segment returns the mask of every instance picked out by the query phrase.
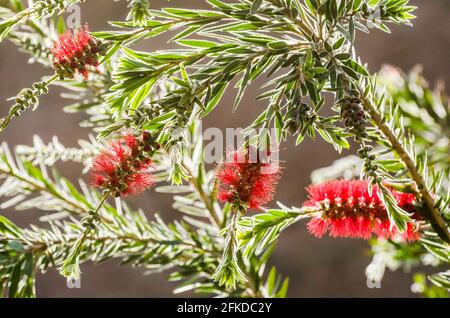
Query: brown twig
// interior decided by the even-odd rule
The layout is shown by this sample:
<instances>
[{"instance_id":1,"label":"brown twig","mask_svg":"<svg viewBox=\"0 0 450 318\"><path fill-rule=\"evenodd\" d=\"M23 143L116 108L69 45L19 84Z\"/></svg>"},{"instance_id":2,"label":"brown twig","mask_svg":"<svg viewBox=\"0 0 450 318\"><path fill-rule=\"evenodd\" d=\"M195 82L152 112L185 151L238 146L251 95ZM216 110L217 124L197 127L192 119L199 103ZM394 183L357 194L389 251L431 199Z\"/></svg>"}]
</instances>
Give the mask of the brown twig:
<instances>
[{"instance_id":1,"label":"brown twig","mask_svg":"<svg viewBox=\"0 0 450 318\"><path fill-rule=\"evenodd\" d=\"M414 161L392 131L385 122L381 114L378 113L371 101L367 98L362 98L363 105L375 124L383 134L389 141L392 147L406 167L417 186L420 194L428 209L427 215L425 215L439 236L448 243L450 243L450 233L447 225L440 212L436 207L436 203L422 175L418 170Z\"/></svg>"}]
</instances>

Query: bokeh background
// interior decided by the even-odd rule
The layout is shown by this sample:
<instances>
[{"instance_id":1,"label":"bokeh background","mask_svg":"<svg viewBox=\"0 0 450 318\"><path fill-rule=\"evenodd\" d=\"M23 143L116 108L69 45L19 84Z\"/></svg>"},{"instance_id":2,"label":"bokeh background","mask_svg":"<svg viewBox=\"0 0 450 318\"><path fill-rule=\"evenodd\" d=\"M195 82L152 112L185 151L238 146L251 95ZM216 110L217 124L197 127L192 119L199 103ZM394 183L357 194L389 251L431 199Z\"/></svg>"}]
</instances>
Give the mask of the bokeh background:
<instances>
[{"instance_id":1,"label":"bokeh background","mask_svg":"<svg viewBox=\"0 0 450 318\"><path fill-rule=\"evenodd\" d=\"M417 297L410 292L411 275L401 272L387 272L379 289L367 289L364 271L369 262L367 242L361 240L341 239L317 239L308 234L304 223L300 222L288 229L281 237L278 247L272 257L271 264L276 265L280 272L290 277L289 297ZM370 69L375 72L384 64L393 64L406 71L418 64L423 65L425 74L431 83L441 79L450 84L450 18L450 0L412 0L411 4L418 6L414 27L393 26L391 36L376 30L369 35L359 33L357 47L362 60L370 65ZM113 260L100 265L84 264L80 289L68 289L64 278L54 270L37 277L37 292L39 297L172 297L173 284L165 281L166 274L143 276L144 270L120 266ZM11 146L19 144L31 144L33 135L38 134L47 142L56 134L62 143L68 146L76 146L77 139L86 137L90 131L78 127L78 122L84 118L82 114L65 114L61 108L68 103L59 97L60 89L52 86L50 95L41 97L41 105L34 113L27 112L18 120L14 120L8 129L0 137L0 141L7 141ZM279 186L277 199L287 205L300 206L306 197L304 187L310 183L310 171L330 164L340 156L331 147L319 139L314 141L306 139L300 146L295 147L292 139L281 146L281 160L285 161L284 174ZM13 96L23 87L27 87L49 72L37 64L27 64L28 56L18 52L12 44L5 41L0 45L0 116L5 115L10 105L6 98ZM232 114L233 91L228 92L218 108L204 121L204 127L246 127L262 109L263 105L253 101L258 92L256 88L260 83L256 83L247 92L238 112ZM92 0L81 5L82 11L82 22L88 22L92 31L106 30L108 20L124 20L128 1ZM133 201L131 205L143 207L149 214L156 211L169 220L180 215L172 209L170 196L156 194L148 190L144 195ZM35 223L42 212L36 211L17 211L7 210L0 213L9 217L22 226ZM203 1L151 0L152 8L159 8L167 6L202 8L207 7ZM74 164L65 164L58 167L63 175L74 181L80 177L81 167ZM164 36L140 46L140 49L155 50L167 47Z\"/></svg>"}]
</instances>

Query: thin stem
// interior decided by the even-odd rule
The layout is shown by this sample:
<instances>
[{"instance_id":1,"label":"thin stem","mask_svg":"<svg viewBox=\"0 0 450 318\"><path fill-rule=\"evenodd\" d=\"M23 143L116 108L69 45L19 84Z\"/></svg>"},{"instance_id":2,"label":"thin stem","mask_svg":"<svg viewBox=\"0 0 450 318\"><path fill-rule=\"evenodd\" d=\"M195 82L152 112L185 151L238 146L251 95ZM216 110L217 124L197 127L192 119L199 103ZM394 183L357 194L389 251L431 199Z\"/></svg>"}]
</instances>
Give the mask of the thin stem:
<instances>
[{"instance_id":1,"label":"thin stem","mask_svg":"<svg viewBox=\"0 0 450 318\"><path fill-rule=\"evenodd\" d=\"M284 13L299 29L300 33L308 38L314 38L315 33L312 28L313 27L309 26L307 22L297 17L292 17L290 10L279 0L265 0L275 6L279 7L279 8L283 9Z\"/></svg>"},{"instance_id":2,"label":"thin stem","mask_svg":"<svg viewBox=\"0 0 450 318\"><path fill-rule=\"evenodd\" d=\"M183 164L183 168L187 171L190 176L189 181L196 190L201 198L210 214L211 218L211 224L216 227L219 232L222 228L222 223L215 209L211 199L205 192L202 187L197 178L193 177L192 171ZM231 243L236 239L235 234L236 236L237 227L240 213L237 209L233 207L231 214L232 216L228 230L228 236L227 241ZM246 275L247 283L247 293L252 297L259 297L259 292L256 288L256 284L255 283L250 275ZM235 258L236 257L240 258L241 252L237 249Z\"/></svg>"},{"instance_id":3,"label":"thin stem","mask_svg":"<svg viewBox=\"0 0 450 318\"><path fill-rule=\"evenodd\" d=\"M241 213L234 205L231 212L232 217L230 222L229 233L230 237L229 242L236 240L236 233L238 225L238 223ZM250 296L255 298L259 297L259 290L257 290L255 281L254 281L252 276L247 274L246 277L247 291L249 295ZM242 259L242 252L236 247L237 248L235 256L236 257L238 258L238 261ZM245 268L245 264L240 263L242 264L239 265Z\"/></svg>"},{"instance_id":4,"label":"thin stem","mask_svg":"<svg viewBox=\"0 0 450 318\"><path fill-rule=\"evenodd\" d=\"M182 162L181 165L183 169L187 172L189 176L188 181L194 188L197 192L201 200L205 205L205 206L208 211L212 221L212 225L217 227L220 232L222 227L222 223L219 216L214 207L213 200L209 195L205 193L201 183L199 182L198 178L194 177L192 170L188 168L184 162Z\"/></svg>"},{"instance_id":5,"label":"thin stem","mask_svg":"<svg viewBox=\"0 0 450 318\"><path fill-rule=\"evenodd\" d=\"M95 229L94 222L97 221L101 221L99 216L99 212L102 207L111 193L112 192L108 191L103 194L102 198L94 211L89 212L90 216L83 219L83 223L84 229L82 236L78 239L77 239L73 248L70 253L65 259L62 263L59 269L60 273L64 276L70 278L78 278L80 274L79 263L79 256L82 250L84 244L90 232Z\"/></svg>"},{"instance_id":6,"label":"thin stem","mask_svg":"<svg viewBox=\"0 0 450 318\"><path fill-rule=\"evenodd\" d=\"M88 223L84 225L85 229L82 236L77 244L77 247L79 244L80 248L81 248L88 235L91 231L93 229L93 225L96 220L102 221L99 215L100 208L101 209L111 193L110 191L106 191L103 195L99 203L94 211L90 212L91 216L86 222Z\"/></svg>"},{"instance_id":7,"label":"thin stem","mask_svg":"<svg viewBox=\"0 0 450 318\"><path fill-rule=\"evenodd\" d=\"M106 191L103 195L100 202L99 203L96 208L93 212L93 215L98 215L99 212L102 207L111 193L110 191Z\"/></svg>"},{"instance_id":8,"label":"thin stem","mask_svg":"<svg viewBox=\"0 0 450 318\"><path fill-rule=\"evenodd\" d=\"M39 26L34 22L30 20L28 20L27 19L26 24L30 27L38 34L42 37L44 38L47 36L45 32L44 32L40 26ZM10 6L10 10L15 13L19 13L21 12L14 9L16 8L11 7ZM8 35L9 37L13 37L10 30L10 32Z\"/></svg>"},{"instance_id":9,"label":"thin stem","mask_svg":"<svg viewBox=\"0 0 450 318\"><path fill-rule=\"evenodd\" d=\"M198 249L198 250L212 255L213 256L219 256L219 254L215 251L201 247L193 243L188 242L184 241L176 241L170 240L164 241L152 238L140 238L136 236L132 235L104 236L98 237L86 235L85 241L99 242L114 241L120 240L121 241L130 241L139 243L143 244L147 244L151 243L163 245L175 245L184 246L188 248ZM31 244L28 249L32 252L44 251L54 246L59 245L67 245L72 243L79 239L76 237L72 237L66 240L57 239L50 242L38 241L30 241L25 239L17 238L10 239L6 237L0 237L0 243L6 243L10 241L18 241L25 244Z\"/></svg>"},{"instance_id":10,"label":"thin stem","mask_svg":"<svg viewBox=\"0 0 450 318\"><path fill-rule=\"evenodd\" d=\"M36 191L43 192L47 193L58 199L72 207L74 209L63 209L72 214L77 215L81 214L88 213L90 207L80 205L78 202L70 200L70 196L65 196L31 180L14 172L12 169L6 170L0 168L0 175L5 174L18 180L24 182L30 186ZM101 218L104 222L111 223L111 220L105 217L101 216Z\"/></svg>"},{"instance_id":11,"label":"thin stem","mask_svg":"<svg viewBox=\"0 0 450 318\"><path fill-rule=\"evenodd\" d=\"M436 207L436 203L422 175L418 170L414 161L406 150L385 122L381 114L379 114L374 106L369 99L365 98L362 99L364 107L369 114L376 125L387 139L388 139L392 147L405 165L416 184L417 184L418 190L428 209L429 210L428 217L431 224L441 238L448 243L450 243L450 233L445 221L439 211Z\"/></svg>"},{"instance_id":12,"label":"thin stem","mask_svg":"<svg viewBox=\"0 0 450 318\"><path fill-rule=\"evenodd\" d=\"M32 186L35 191L45 192L66 203L75 209L67 211L74 214L85 213L89 210L85 207L80 205L76 202L69 200L69 198L62 195L49 189L26 178L17 174L12 170L4 170L0 168L0 174L5 174L16 179L26 183L31 186Z\"/></svg>"},{"instance_id":13,"label":"thin stem","mask_svg":"<svg viewBox=\"0 0 450 318\"><path fill-rule=\"evenodd\" d=\"M182 164L184 169L190 174L189 181L198 193L205 206L209 212L211 217L210 221L213 226L217 228L219 232L222 228L222 223L215 209L211 198L206 194L197 178L193 176L192 172L186 165ZM236 235L237 228L240 212L236 209L234 207L231 213L232 217L228 230L228 237L226 241L230 242L230 245L236 239L235 235ZM259 293L254 282L251 277L247 277L247 291L250 296L254 297L258 297ZM237 250L235 258L238 254L241 255L241 251Z\"/></svg>"},{"instance_id":14,"label":"thin stem","mask_svg":"<svg viewBox=\"0 0 450 318\"><path fill-rule=\"evenodd\" d=\"M40 1L36 3L21 11L17 11L13 6L7 6L16 14L12 17L3 21L0 25L0 42L6 37L11 30L16 24L25 23L29 25L35 29L39 29L31 20L38 20L47 17L52 14L58 10L60 13L66 9L70 5L77 3L82 0L73 0L69 1L58 2L46 1Z\"/></svg>"},{"instance_id":15,"label":"thin stem","mask_svg":"<svg viewBox=\"0 0 450 318\"><path fill-rule=\"evenodd\" d=\"M60 77L59 76L58 74L54 74L53 76L46 81L45 80L46 85L49 85Z\"/></svg>"},{"instance_id":16,"label":"thin stem","mask_svg":"<svg viewBox=\"0 0 450 318\"><path fill-rule=\"evenodd\" d=\"M203 189L202 185L200 184L198 179L194 177L192 177L192 173L189 181L194 187L198 193L200 197L200 198L204 203L215 225L220 231L222 222L221 222L219 217L214 207L214 205L211 199L205 192Z\"/></svg>"},{"instance_id":17,"label":"thin stem","mask_svg":"<svg viewBox=\"0 0 450 318\"><path fill-rule=\"evenodd\" d=\"M22 90L16 98L16 101L9 111L7 116L0 120L0 133L4 131L14 117L18 117L22 112L28 108L32 107L36 107L38 104L38 97L48 92L48 86L53 82L59 78L59 74L55 74L51 77L45 81L38 82L33 84L33 89L28 89Z\"/></svg>"},{"instance_id":18,"label":"thin stem","mask_svg":"<svg viewBox=\"0 0 450 318\"><path fill-rule=\"evenodd\" d=\"M162 23L157 26L159 28L169 26L170 26L169 31L171 27L178 25L176 24L188 23L192 23L198 21L202 21L206 20L202 17L203 18L175 18L166 22ZM142 33L147 32L151 32L154 27L142 26L140 26L136 31L132 32L128 38L133 38L137 37ZM221 16L215 17L210 17L206 19L210 21L212 21L208 23L210 23L219 21L225 19L229 19L229 17L225 15Z\"/></svg>"}]
</instances>

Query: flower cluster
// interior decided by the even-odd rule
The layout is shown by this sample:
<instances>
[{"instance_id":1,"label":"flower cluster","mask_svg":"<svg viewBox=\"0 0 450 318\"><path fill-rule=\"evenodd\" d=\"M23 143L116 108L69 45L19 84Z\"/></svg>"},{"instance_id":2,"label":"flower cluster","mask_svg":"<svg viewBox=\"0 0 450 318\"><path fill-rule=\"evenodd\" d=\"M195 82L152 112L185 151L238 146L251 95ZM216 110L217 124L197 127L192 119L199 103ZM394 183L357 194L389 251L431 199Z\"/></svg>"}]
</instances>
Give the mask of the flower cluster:
<instances>
[{"instance_id":1,"label":"flower cluster","mask_svg":"<svg viewBox=\"0 0 450 318\"><path fill-rule=\"evenodd\" d=\"M309 199L305 202L304 207L318 210L322 212L320 216L314 217L308 224L308 231L320 239L329 229L330 236L335 237L346 237L368 239L374 234L380 238L392 238L400 236L409 241L417 240L419 237L417 222L409 223L404 233L399 233L395 227L391 225L385 206L377 193L377 186L374 186L370 193L368 181L354 180L334 180L322 184L309 186L307 190L309 194ZM416 212L415 207L415 196L412 194L393 191L393 195L396 200L399 207L407 211L412 213Z\"/></svg>"},{"instance_id":2,"label":"flower cluster","mask_svg":"<svg viewBox=\"0 0 450 318\"><path fill-rule=\"evenodd\" d=\"M260 209L273 198L280 175L280 169L278 165L273 163L263 161L259 155L259 151L248 148L240 151L235 151L231 153L229 160L219 165L216 170L216 176L220 182L220 185L217 197L219 201L232 203L242 211L247 208ZM257 154L252 158L253 153Z\"/></svg>"},{"instance_id":3,"label":"flower cluster","mask_svg":"<svg viewBox=\"0 0 450 318\"><path fill-rule=\"evenodd\" d=\"M92 37L92 36L87 27L82 28L75 34L69 31L59 37L58 41L54 42L52 53L54 58L53 65L56 70L57 74L64 78L73 78L76 73L81 74L87 80L89 72L89 67L94 67L95 69L98 65L98 55L102 53L102 45L100 41Z\"/></svg>"},{"instance_id":4,"label":"flower cluster","mask_svg":"<svg viewBox=\"0 0 450 318\"><path fill-rule=\"evenodd\" d=\"M99 187L110 191L115 196L125 196L136 195L142 192L149 187L154 184L154 177L150 172L152 165L151 157L154 151L158 146L148 132L144 132L140 139L131 134L128 134L121 138L110 143L109 147L101 152L94 161L92 169L92 183Z\"/></svg>"}]
</instances>

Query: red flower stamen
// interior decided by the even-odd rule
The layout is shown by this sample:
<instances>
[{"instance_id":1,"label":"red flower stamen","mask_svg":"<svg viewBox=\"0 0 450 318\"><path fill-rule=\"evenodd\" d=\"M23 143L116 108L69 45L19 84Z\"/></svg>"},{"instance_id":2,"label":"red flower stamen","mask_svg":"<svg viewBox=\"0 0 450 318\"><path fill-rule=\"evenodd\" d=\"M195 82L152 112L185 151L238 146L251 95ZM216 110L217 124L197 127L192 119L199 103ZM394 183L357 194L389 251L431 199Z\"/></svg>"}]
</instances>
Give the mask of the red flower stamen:
<instances>
[{"instance_id":1,"label":"red flower stamen","mask_svg":"<svg viewBox=\"0 0 450 318\"><path fill-rule=\"evenodd\" d=\"M308 229L310 233L320 238L329 230L330 237L344 237L369 239L373 234L380 238L392 238L400 236L405 240L412 241L419 239L418 222L408 223L405 233L401 233L391 224L385 207L377 192L377 186L374 186L371 193L369 193L369 182L360 180L334 180L318 185L312 185L307 188L309 195L309 199L305 202L304 207L315 209L322 212L321 216L314 217L308 224ZM392 191L393 195L396 200L399 207L411 213L417 212L414 205L416 199L414 194Z\"/></svg>"},{"instance_id":2,"label":"red flower stamen","mask_svg":"<svg viewBox=\"0 0 450 318\"><path fill-rule=\"evenodd\" d=\"M240 207L248 207L254 209L261 209L263 205L272 200L276 190L276 186L280 176L280 170L279 166L268 162L263 162L258 155L253 163L250 155L251 149L232 152L230 160L219 165L216 170L216 176L220 182L220 185L217 197L219 201L232 203Z\"/></svg>"},{"instance_id":3,"label":"red flower stamen","mask_svg":"<svg viewBox=\"0 0 450 318\"><path fill-rule=\"evenodd\" d=\"M148 133L144 133L142 138L138 138L131 134L128 134L112 143L98 155L94 161L92 169L92 183L96 186L110 191L114 196L127 196L140 194L155 183L154 177L149 171L152 167L151 152L147 149L154 149L151 144L151 138L148 137Z\"/></svg>"},{"instance_id":4,"label":"red flower stamen","mask_svg":"<svg viewBox=\"0 0 450 318\"><path fill-rule=\"evenodd\" d=\"M53 65L59 75L68 78L73 78L76 73L81 74L87 80L89 73L89 67L98 68L98 53L100 53L100 47L101 43L97 40L93 38L89 31L87 25L79 30L76 34L69 30L64 34L59 37L58 41L54 42L52 53L54 57Z\"/></svg>"}]
</instances>

